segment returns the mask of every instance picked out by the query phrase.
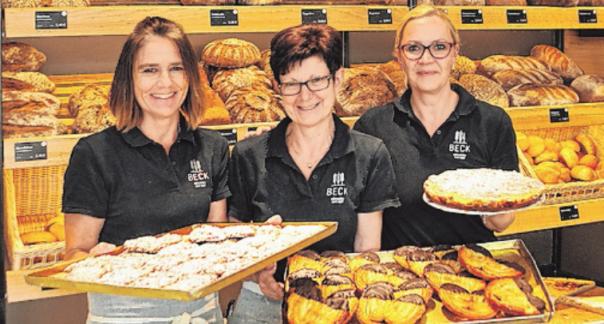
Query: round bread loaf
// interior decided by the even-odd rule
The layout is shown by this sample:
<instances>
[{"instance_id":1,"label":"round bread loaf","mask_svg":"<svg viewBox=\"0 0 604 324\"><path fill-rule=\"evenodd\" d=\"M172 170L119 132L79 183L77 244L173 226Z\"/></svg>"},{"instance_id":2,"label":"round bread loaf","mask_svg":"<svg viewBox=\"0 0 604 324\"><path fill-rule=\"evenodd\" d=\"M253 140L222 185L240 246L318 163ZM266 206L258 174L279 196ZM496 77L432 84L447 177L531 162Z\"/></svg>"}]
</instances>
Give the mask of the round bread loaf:
<instances>
[{"instance_id":1,"label":"round bread loaf","mask_svg":"<svg viewBox=\"0 0 604 324\"><path fill-rule=\"evenodd\" d=\"M386 74L378 69L366 67L360 67L356 68L348 68L344 70L344 77L336 93L337 100L341 107L335 107L339 116L359 116L369 109L383 105L391 101L397 97L397 90L394 84Z\"/></svg>"},{"instance_id":2,"label":"round bread loaf","mask_svg":"<svg viewBox=\"0 0 604 324\"><path fill-rule=\"evenodd\" d=\"M73 116L77 116L79 111L81 107L91 105L104 105L108 103L108 97L109 87L95 84L89 84L74 93L69 97L68 106L69 113Z\"/></svg>"},{"instance_id":3,"label":"round bread loaf","mask_svg":"<svg viewBox=\"0 0 604 324\"><path fill-rule=\"evenodd\" d=\"M237 123L269 122L278 121L284 118L285 114L282 109L275 94L270 90L265 89L243 88L234 91L225 103L225 105L230 114L232 122Z\"/></svg>"},{"instance_id":4,"label":"round bread loaf","mask_svg":"<svg viewBox=\"0 0 604 324\"><path fill-rule=\"evenodd\" d=\"M271 82L264 71L260 70L257 66L253 65L245 68L242 68L223 70L218 71L214 76L212 84L213 89L218 92L222 100L226 101L234 91L238 89L247 88L271 90L272 83Z\"/></svg>"},{"instance_id":5,"label":"round bread loaf","mask_svg":"<svg viewBox=\"0 0 604 324\"><path fill-rule=\"evenodd\" d=\"M459 82L465 89L478 99L499 107L505 108L509 107L509 101L506 93L498 83L484 76L476 74L465 74L460 77Z\"/></svg>"},{"instance_id":6,"label":"round bread loaf","mask_svg":"<svg viewBox=\"0 0 604 324\"><path fill-rule=\"evenodd\" d=\"M395 86L398 96L400 96L406 91L407 87L407 77L405 73L401 68L400 63L394 60L392 60L386 63L382 64L375 65L377 69L383 72L388 76Z\"/></svg>"},{"instance_id":7,"label":"round bread loaf","mask_svg":"<svg viewBox=\"0 0 604 324\"><path fill-rule=\"evenodd\" d=\"M260 51L256 45L247 41L235 38L228 38L226 39L221 39L210 42L203 48L201 59L205 64L223 68L238 68L245 67L256 64L260 61Z\"/></svg>"},{"instance_id":8,"label":"round bread loaf","mask_svg":"<svg viewBox=\"0 0 604 324\"><path fill-rule=\"evenodd\" d=\"M455 79L459 79L463 74L467 74L476 73L477 68L477 64L474 61L467 57L462 55L457 55L456 60L452 71L452 75Z\"/></svg>"},{"instance_id":9,"label":"round bread loaf","mask_svg":"<svg viewBox=\"0 0 604 324\"><path fill-rule=\"evenodd\" d=\"M579 94L580 100L582 102L604 102L604 77L593 75L584 75L577 78L571 83L571 87Z\"/></svg>"}]
</instances>

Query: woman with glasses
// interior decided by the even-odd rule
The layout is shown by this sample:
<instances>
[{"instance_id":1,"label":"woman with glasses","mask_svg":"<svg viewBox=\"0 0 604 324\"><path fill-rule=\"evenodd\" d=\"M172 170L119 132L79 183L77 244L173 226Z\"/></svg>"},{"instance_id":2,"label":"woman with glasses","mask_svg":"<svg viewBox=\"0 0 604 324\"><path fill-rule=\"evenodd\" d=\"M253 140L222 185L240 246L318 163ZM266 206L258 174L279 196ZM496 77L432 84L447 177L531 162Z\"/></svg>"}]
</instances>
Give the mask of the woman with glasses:
<instances>
[{"instance_id":1,"label":"woman with glasses","mask_svg":"<svg viewBox=\"0 0 604 324\"><path fill-rule=\"evenodd\" d=\"M287 117L269 132L238 143L233 150L229 170L229 187L233 195L229 200L229 216L232 220L246 222L261 222L278 213L284 221L338 221L337 233L310 247L319 253L328 250L348 252L376 251L380 249L380 237L382 226L382 209L399 206L394 189L394 177L390 157L382 141L350 129L333 113L337 87L342 79L342 42L340 34L333 28L323 25L303 25L286 29L276 34L271 43L271 66ZM270 276L260 274L259 283L245 282L229 323L281 323L281 300L284 288ZM282 280L284 271L279 267L276 276Z\"/></svg>"},{"instance_id":2,"label":"woman with glasses","mask_svg":"<svg viewBox=\"0 0 604 324\"><path fill-rule=\"evenodd\" d=\"M394 55L408 77L408 89L399 100L384 106L370 110L355 123L355 129L382 139L392 156L396 177L396 187L402 207L385 210L382 243L382 249L393 249L403 245L417 245L456 244L496 240L493 231L502 231L514 221L514 215L508 214L486 218L448 213L430 207L422 201L423 184L429 175L437 174L449 169L481 167L510 170L518 169L518 159L515 144L515 137L511 121L504 110L476 99L459 85L450 83L451 72L460 48L459 35L446 13L431 6L421 5L410 11L404 18L395 40Z\"/></svg>"}]
</instances>

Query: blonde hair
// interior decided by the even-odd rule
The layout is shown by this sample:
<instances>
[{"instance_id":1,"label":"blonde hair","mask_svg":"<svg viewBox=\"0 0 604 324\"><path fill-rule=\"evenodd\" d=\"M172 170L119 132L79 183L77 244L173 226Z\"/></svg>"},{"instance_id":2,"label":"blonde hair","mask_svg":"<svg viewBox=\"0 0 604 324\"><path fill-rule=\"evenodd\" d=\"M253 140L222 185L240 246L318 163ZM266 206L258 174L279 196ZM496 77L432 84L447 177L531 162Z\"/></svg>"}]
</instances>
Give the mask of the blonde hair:
<instances>
[{"instance_id":1,"label":"blonde hair","mask_svg":"<svg viewBox=\"0 0 604 324\"><path fill-rule=\"evenodd\" d=\"M396 36L393 50L393 54L396 56L401 45L402 40L404 31L407 26L411 21L422 18L427 17L435 16L441 19L446 23L455 44L460 44L460 38L459 33L446 13L442 10L430 5L419 5L413 9L408 12L403 18L399 28L398 28Z\"/></svg>"}]
</instances>

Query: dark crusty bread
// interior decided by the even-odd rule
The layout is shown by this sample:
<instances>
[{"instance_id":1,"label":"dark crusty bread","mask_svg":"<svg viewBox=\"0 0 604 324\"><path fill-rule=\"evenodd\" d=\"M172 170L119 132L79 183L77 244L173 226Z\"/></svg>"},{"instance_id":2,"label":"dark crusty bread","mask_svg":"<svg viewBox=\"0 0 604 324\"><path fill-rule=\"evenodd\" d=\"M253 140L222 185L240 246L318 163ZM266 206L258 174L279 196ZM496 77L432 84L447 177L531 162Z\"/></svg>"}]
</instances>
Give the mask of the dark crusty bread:
<instances>
[{"instance_id":1,"label":"dark crusty bread","mask_svg":"<svg viewBox=\"0 0 604 324\"><path fill-rule=\"evenodd\" d=\"M562 85L546 85L542 86L536 85L525 84L514 87L508 91L508 96L510 100L511 106L544 106L568 104L579 103L579 96L572 88Z\"/></svg>"},{"instance_id":2,"label":"dark crusty bread","mask_svg":"<svg viewBox=\"0 0 604 324\"><path fill-rule=\"evenodd\" d=\"M513 70L528 69L536 69L548 71L550 70L547 66L538 60L532 57L524 56L491 55L481 60L478 70L481 74L489 76L499 71L513 69Z\"/></svg>"},{"instance_id":3,"label":"dark crusty bread","mask_svg":"<svg viewBox=\"0 0 604 324\"><path fill-rule=\"evenodd\" d=\"M573 79L583 74L583 70L569 57L557 48L547 45L536 45L531 50L531 55L548 66L551 70L566 79Z\"/></svg>"},{"instance_id":4,"label":"dark crusty bread","mask_svg":"<svg viewBox=\"0 0 604 324\"><path fill-rule=\"evenodd\" d=\"M508 97L506 93L498 83L484 76L476 74L465 74L460 77L459 82L461 85L477 99L487 102L493 105L505 108L509 107Z\"/></svg>"},{"instance_id":5,"label":"dark crusty bread","mask_svg":"<svg viewBox=\"0 0 604 324\"><path fill-rule=\"evenodd\" d=\"M593 75L584 75L577 78L571 83L571 87L579 94L580 100L582 102L604 102L604 77Z\"/></svg>"},{"instance_id":6,"label":"dark crusty bread","mask_svg":"<svg viewBox=\"0 0 604 324\"><path fill-rule=\"evenodd\" d=\"M39 71L46 62L46 58L45 54L28 44L17 42L2 43L2 70L5 71L17 72L28 71Z\"/></svg>"},{"instance_id":7,"label":"dark crusty bread","mask_svg":"<svg viewBox=\"0 0 604 324\"><path fill-rule=\"evenodd\" d=\"M546 85L559 85L563 84L562 78L555 73L543 70L531 69L526 69L522 70L504 70L497 72L490 77L500 84L506 91L518 85L523 84Z\"/></svg>"}]
</instances>

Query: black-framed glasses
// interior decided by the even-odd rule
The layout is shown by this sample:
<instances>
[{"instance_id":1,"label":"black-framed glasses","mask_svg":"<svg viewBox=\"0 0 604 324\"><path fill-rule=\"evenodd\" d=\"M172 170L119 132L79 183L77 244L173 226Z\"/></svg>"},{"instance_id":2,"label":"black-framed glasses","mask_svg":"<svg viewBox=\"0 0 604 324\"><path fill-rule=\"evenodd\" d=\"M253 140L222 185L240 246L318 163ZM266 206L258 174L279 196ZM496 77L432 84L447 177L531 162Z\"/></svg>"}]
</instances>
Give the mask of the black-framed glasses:
<instances>
[{"instance_id":1,"label":"black-framed glasses","mask_svg":"<svg viewBox=\"0 0 604 324\"><path fill-rule=\"evenodd\" d=\"M298 95L301 91L303 85L307 87L310 91L314 92L319 91L326 89L329 85L333 78L332 74L320 77L310 79L304 82L289 82L281 83L279 86L282 96L291 96Z\"/></svg>"},{"instance_id":2,"label":"black-framed glasses","mask_svg":"<svg viewBox=\"0 0 604 324\"><path fill-rule=\"evenodd\" d=\"M442 59L448 56L455 43L448 42L442 41L435 41L428 45L427 46L417 42L411 42L400 46L400 49L405 57L410 60L418 60L422 58L426 50L428 50L432 57L436 59Z\"/></svg>"}]
</instances>

